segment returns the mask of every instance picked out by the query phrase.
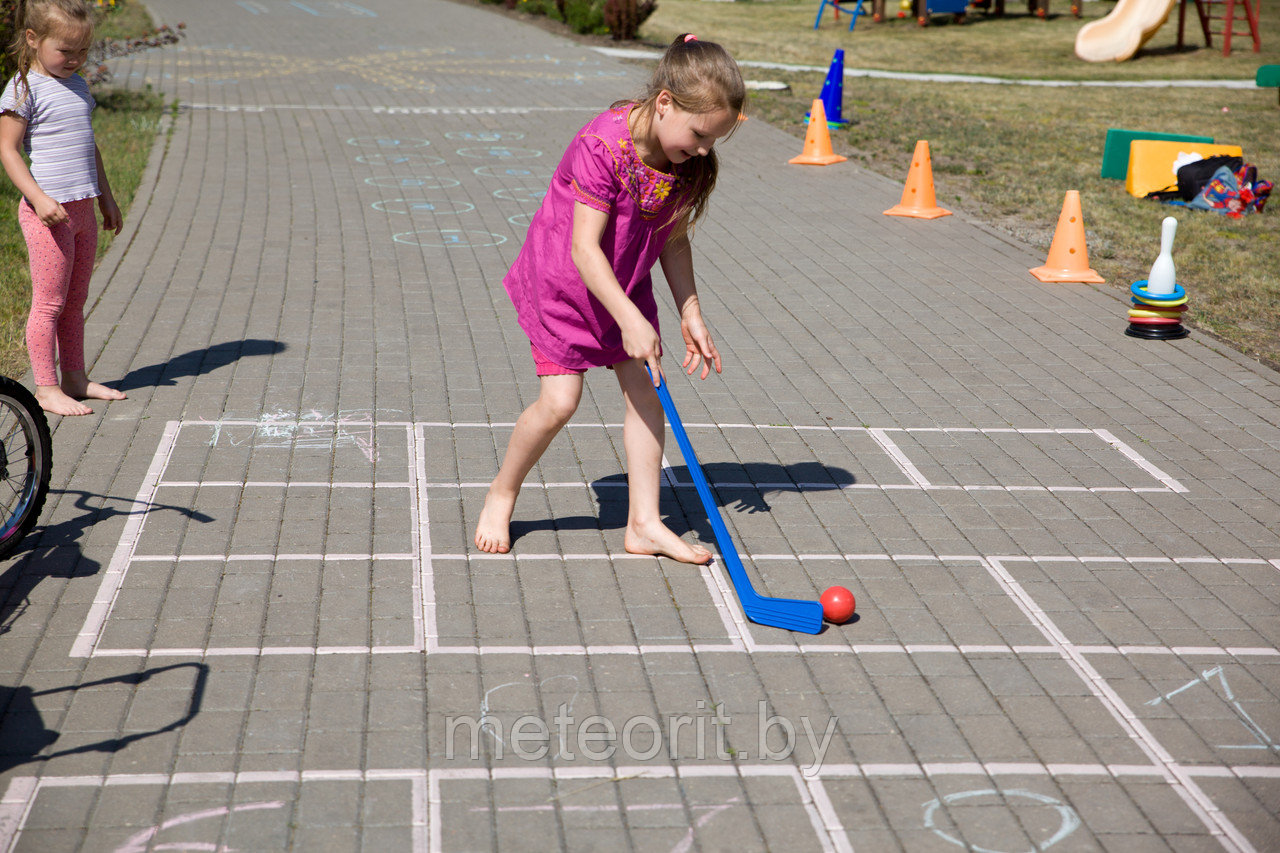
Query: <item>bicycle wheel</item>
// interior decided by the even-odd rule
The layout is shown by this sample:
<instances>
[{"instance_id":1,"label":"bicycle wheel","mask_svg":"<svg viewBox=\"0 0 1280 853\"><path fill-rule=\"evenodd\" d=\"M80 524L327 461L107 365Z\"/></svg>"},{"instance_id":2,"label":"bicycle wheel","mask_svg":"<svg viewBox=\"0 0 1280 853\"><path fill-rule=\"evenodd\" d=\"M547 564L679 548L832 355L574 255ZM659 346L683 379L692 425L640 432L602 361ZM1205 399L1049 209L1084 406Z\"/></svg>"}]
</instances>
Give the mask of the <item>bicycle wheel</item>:
<instances>
[{"instance_id":1,"label":"bicycle wheel","mask_svg":"<svg viewBox=\"0 0 1280 853\"><path fill-rule=\"evenodd\" d=\"M34 397L24 386L12 379L0 375L0 558L8 555L16 548L35 523L47 497L52 465L51 453L52 445L48 424L43 411Z\"/></svg>"}]
</instances>

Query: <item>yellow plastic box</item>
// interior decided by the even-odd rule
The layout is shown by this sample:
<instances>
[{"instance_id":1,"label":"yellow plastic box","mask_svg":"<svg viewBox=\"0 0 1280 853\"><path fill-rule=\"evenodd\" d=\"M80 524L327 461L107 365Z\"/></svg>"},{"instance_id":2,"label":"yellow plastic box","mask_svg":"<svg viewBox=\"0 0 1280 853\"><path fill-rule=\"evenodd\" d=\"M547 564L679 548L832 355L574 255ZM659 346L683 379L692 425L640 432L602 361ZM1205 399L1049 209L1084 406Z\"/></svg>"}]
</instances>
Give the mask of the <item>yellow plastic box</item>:
<instances>
[{"instance_id":1,"label":"yellow plastic box","mask_svg":"<svg viewBox=\"0 0 1280 853\"><path fill-rule=\"evenodd\" d=\"M1203 158L1220 155L1243 156L1242 147L1234 145L1212 144L1178 141L1145 140L1136 139L1131 142L1126 184L1127 193L1136 197L1143 197L1150 192L1177 186L1177 169L1199 156Z\"/></svg>"}]
</instances>

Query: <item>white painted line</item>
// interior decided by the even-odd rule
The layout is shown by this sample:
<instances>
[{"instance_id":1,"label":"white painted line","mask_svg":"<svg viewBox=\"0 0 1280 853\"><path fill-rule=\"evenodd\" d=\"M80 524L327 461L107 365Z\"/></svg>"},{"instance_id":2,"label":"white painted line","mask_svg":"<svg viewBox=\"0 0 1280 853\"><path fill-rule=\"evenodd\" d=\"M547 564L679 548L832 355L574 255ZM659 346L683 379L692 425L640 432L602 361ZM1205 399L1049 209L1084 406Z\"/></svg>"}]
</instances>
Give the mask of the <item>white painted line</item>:
<instances>
[{"instance_id":1,"label":"white painted line","mask_svg":"<svg viewBox=\"0 0 1280 853\"><path fill-rule=\"evenodd\" d=\"M396 645L376 646L292 646L180 648L128 648L94 649L93 657L124 657L163 658L172 657L195 658L243 656L310 656L392 654L420 654L423 648L415 645Z\"/></svg>"},{"instance_id":2,"label":"white painted line","mask_svg":"<svg viewBox=\"0 0 1280 853\"><path fill-rule=\"evenodd\" d=\"M16 848L28 817L38 795L46 789L123 787L132 786L170 786L186 784L221 785L266 784L293 784L313 782L409 782L412 789L409 825L413 853L423 853L426 849L428 804L426 795L428 770L333 770L322 769L297 771L211 772L117 774L102 776L13 777L0 802L0 851L12 853ZM157 845L146 849L213 849L214 845L206 845L177 842ZM247 804L240 808L263 808L265 804ZM186 821L186 816L175 819L172 825ZM147 829L152 836L159 826Z\"/></svg>"},{"instance_id":3,"label":"white painted line","mask_svg":"<svg viewBox=\"0 0 1280 853\"><path fill-rule=\"evenodd\" d=\"M417 427L410 427L408 433L410 477L414 487L410 496L411 530L414 563L411 567L412 585L412 603L415 643L421 644L421 648L429 652L435 642L435 597L433 563L429 524L429 508L426 492L421 486L425 479L426 452L425 431Z\"/></svg>"},{"instance_id":4,"label":"white painted line","mask_svg":"<svg viewBox=\"0 0 1280 853\"><path fill-rule=\"evenodd\" d=\"M1048 80L1024 78L1010 78L975 75L888 71L845 67L844 77L857 78L861 77L930 82L946 82L971 84L1015 85L1041 87L1180 88L1215 88L1252 89L1256 84L1251 80L1168 80L1113 81L1101 80ZM738 66L797 72L828 72L826 67L760 61L738 60ZM605 47L591 48L607 56L619 58L657 60L662 55L651 50Z\"/></svg>"},{"instance_id":5,"label":"white painted line","mask_svg":"<svg viewBox=\"0 0 1280 853\"><path fill-rule=\"evenodd\" d=\"M825 837L831 840L834 849L840 853L853 853L854 848L850 842L846 831L820 777L805 778L801 777L820 823L815 826L819 839Z\"/></svg>"},{"instance_id":6,"label":"white painted line","mask_svg":"<svg viewBox=\"0 0 1280 853\"><path fill-rule=\"evenodd\" d=\"M884 654L924 655L931 654L977 655L1010 654L1019 657L1061 654L1056 646L942 645L905 645L896 643L846 644L764 644L752 642L748 632L719 643L672 642L667 644L611 645L480 645L441 645L434 636L427 653L442 655L513 655L539 657L642 656L657 654L712 654L716 653L877 655ZM424 649L420 644L373 646L317 646L122 648L96 648L93 657L188 658L243 656L314 656L356 654L421 654ZM1165 655L1192 658L1209 656L1243 658L1280 656L1280 650L1271 648L1197 648L1088 646L1075 648L1081 654L1105 654L1125 657L1135 654Z\"/></svg>"},{"instance_id":7,"label":"white painted line","mask_svg":"<svg viewBox=\"0 0 1280 853\"><path fill-rule=\"evenodd\" d=\"M354 488L362 489L393 488L411 488L412 484L407 482L336 482L314 481L168 481L157 485L163 488L236 488L240 489L259 488L322 488L331 489Z\"/></svg>"},{"instance_id":8,"label":"white painted line","mask_svg":"<svg viewBox=\"0 0 1280 853\"><path fill-rule=\"evenodd\" d=\"M806 779L797 766L788 764L728 764L605 766L516 766L487 769L480 767L421 769L321 769L297 771L225 771L59 776L21 776L12 778L0 800L0 851L13 852L38 795L45 790L141 786L290 784L313 782L410 782L412 789L409 825L415 851L443 849L443 784L456 781L512 781L529 780L584 781L611 780L621 783L634 779L790 778L796 786L799 800L825 849L851 850L845 829L825 787L827 781L844 779L960 777L1097 777L1105 779L1161 777L1161 769L1155 765L1001 763L955 762L933 763L828 764ZM1178 768L1188 778L1280 779L1280 766L1197 765Z\"/></svg>"},{"instance_id":9,"label":"white painted line","mask_svg":"<svg viewBox=\"0 0 1280 853\"><path fill-rule=\"evenodd\" d=\"M464 106L442 107L346 104L259 104L255 105L201 102L178 102L178 108L188 110L206 110L225 113L264 113L272 111L365 112L375 114L398 115L521 115L554 112L596 112L596 107L578 106Z\"/></svg>"},{"instance_id":10,"label":"white painted line","mask_svg":"<svg viewBox=\"0 0 1280 853\"><path fill-rule=\"evenodd\" d=\"M107 567L86 619L73 644L70 653L70 657L89 657L99 641L107 619L121 588L157 488L174 448L181 426L180 421L168 421L165 426L151 463L135 498L117 546Z\"/></svg>"},{"instance_id":11,"label":"white painted line","mask_svg":"<svg viewBox=\"0 0 1280 853\"><path fill-rule=\"evenodd\" d=\"M242 562L330 561L357 561L414 560L416 554L410 553L366 554L314 553L316 554L238 554L152 555L135 555L130 562L217 562L221 563Z\"/></svg>"},{"instance_id":12,"label":"white painted line","mask_svg":"<svg viewBox=\"0 0 1280 853\"><path fill-rule=\"evenodd\" d=\"M1185 493L1189 490L1104 429L1076 428L871 427L845 427L825 425L774 425L743 423L688 423L685 427L721 430L742 429L758 431L775 430L839 432L865 432L877 442L910 480L911 484L868 484L794 483L715 484L716 488L741 488L818 490L883 490L909 488L933 490L1061 492L1100 493ZM1004 486L996 484L961 485L932 485L898 446L887 436L888 432L931 433L1095 435L1162 484L1160 488L1114 486L1104 487L1027 485L1023 486ZM427 422L421 426L453 429L466 428L489 429L511 427L515 424L467 422L463 423ZM426 488L478 488L489 484L459 483L429 483ZM620 424L581 423L569 424L570 428L620 429ZM542 484L544 488L582 487L581 483ZM672 487L688 488L691 484L671 482Z\"/></svg>"},{"instance_id":13,"label":"white painted line","mask_svg":"<svg viewBox=\"0 0 1280 853\"><path fill-rule=\"evenodd\" d=\"M412 427L414 422L398 420L376 420L365 418L339 419L300 417L282 417L270 416L265 418L249 419L240 418L214 419L186 419L181 422L183 426L238 426L263 427L367 427L373 428L384 427Z\"/></svg>"},{"instance_id":14,"label":"white painted line","mask_svg":"<svg viewBox=\"0 0 1280 853\"><path fill-rule=\"evenodd\" d=\"M830 853L853 853L852 847L832 803L826 795L825 790L820 779L806 780L798 769L794 769L792 778L801 802L810 820L811 825L823 851ZM820 792L821 806L815 794L815 788Z\"/></svg>"},{"instance_id":15,"label":"white painted line","mask_svg":"<svg viewBox=\"0 0 1280 853\"><path fill-rule=\"evenodd\" d=\"M723 561L722 554L709 565L697 567L707 587L708 593L734 648L741 650L751 650L752 639L745 616L739 607L735 607L731 602L736 602L736 597L719 566ZM676 478L665 452L662 458L662 476L672 488L685 486L693 488L694 483L682 484Z\"/></svg>"},{"instance_id":16,"label":"white painted line","mask_svg":"<svg viewBox=\"0 0 1280 853\"><path fill-rule=\"evenodd\" d=\"M38 794L40 786L39 779L35 777L14 777L10 782L0 802L0 845L5 853L12 853L27 818Z\"/></svg>"},{"instance_id":17,"label":"white painted line","mask_svg":"<svg viewBox=\"0 0 1280 853\"><path fill-rule=\"evenodd\" d=\"M1049 641L1058 647L1063 658L1131 739L1149 758L1174 791L1226 849L1250 853L1255 849L1245 837L1192 779L1102 676L1072 644L1051 619L1000 562L997 557L987 561L988 571L1015 603Z\"/></svg>"},{"instance_id":18,"label":"white painted line","mask_svg":"<svg viewBox=\"0 0 1280 853\"><path fill-rule=\"evenodd\" d=\"M882 491L905 490L944 491L1001 491L1012 492L1167 493L1175 490L1165 487L1100 487L1023 485L1005 486L994 484L973 485L927 484L821 483L722 482L711 485L719 491L744 490L805 491ZM620 482L598 482L569 481L548 483L526 482L523 488L562 489L625 489L627 484ZM423 484L425 489L457 490L462 489L488 489L489 482L434 482ZM675 482L671 487L682 489L696 488L692 483Z\"/></svg>"},{"instance_id":19,"label":"white painted line","mask_svg":"<svg viewBox=\"0 0 1280 853\"><path fill-rule=\"evenodd\" d=\"M1164 484L1173 491L1179 493L1185 493L1189 490L1176 480L1151 463L1107 430L1103 429L1098 429L1093 431L1103 440L1120 452L1136 465Z\"/></svg>"}]
</instances>

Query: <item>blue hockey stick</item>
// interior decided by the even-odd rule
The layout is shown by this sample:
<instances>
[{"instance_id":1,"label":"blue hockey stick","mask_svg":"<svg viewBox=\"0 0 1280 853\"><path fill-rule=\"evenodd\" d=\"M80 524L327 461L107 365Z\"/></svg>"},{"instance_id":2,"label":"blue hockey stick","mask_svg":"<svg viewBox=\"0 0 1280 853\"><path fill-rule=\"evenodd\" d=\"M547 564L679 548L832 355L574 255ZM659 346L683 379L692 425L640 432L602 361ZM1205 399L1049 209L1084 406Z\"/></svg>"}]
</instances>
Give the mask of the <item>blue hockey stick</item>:
<instances>
[{"instance_id":1,"label":"blue hockey stick","mask_svg":"<svg viewBox=\"0 0 1280 853\"><path fill-rule=\"evenodd\" d=\"M759 624L812 634L820 633L823 619L822 605L818 601L775 598L759 595L752 586L700 465L693 450L665 382L661 381L656 388L657 393L695 485L742 608L748 619Z\"/></svg>"}]
</instances>

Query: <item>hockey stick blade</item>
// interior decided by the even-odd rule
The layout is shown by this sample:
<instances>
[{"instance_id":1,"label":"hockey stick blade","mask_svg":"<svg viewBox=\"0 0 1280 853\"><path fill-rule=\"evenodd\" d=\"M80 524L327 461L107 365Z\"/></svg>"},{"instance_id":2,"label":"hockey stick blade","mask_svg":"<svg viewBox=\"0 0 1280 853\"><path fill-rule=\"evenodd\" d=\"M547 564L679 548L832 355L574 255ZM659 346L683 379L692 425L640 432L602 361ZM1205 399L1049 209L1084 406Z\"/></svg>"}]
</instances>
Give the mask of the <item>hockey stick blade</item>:
<instances>
[{"instance_id":1,"label":"hockey stick blade","mask_svg":"<svg viewBox=\"0 0 1280 853\"><path fill-rule=\"evenodd\" d=\"M777 598L760 595L754 590L721 514L668 390L664 379L657 386L656 390L669 423L677 441L710 523L736 593L747 618L756 623L793 631L815 634L821 632L823 616L822 606L818 601Z\"/></svg>"}]
</instances>

